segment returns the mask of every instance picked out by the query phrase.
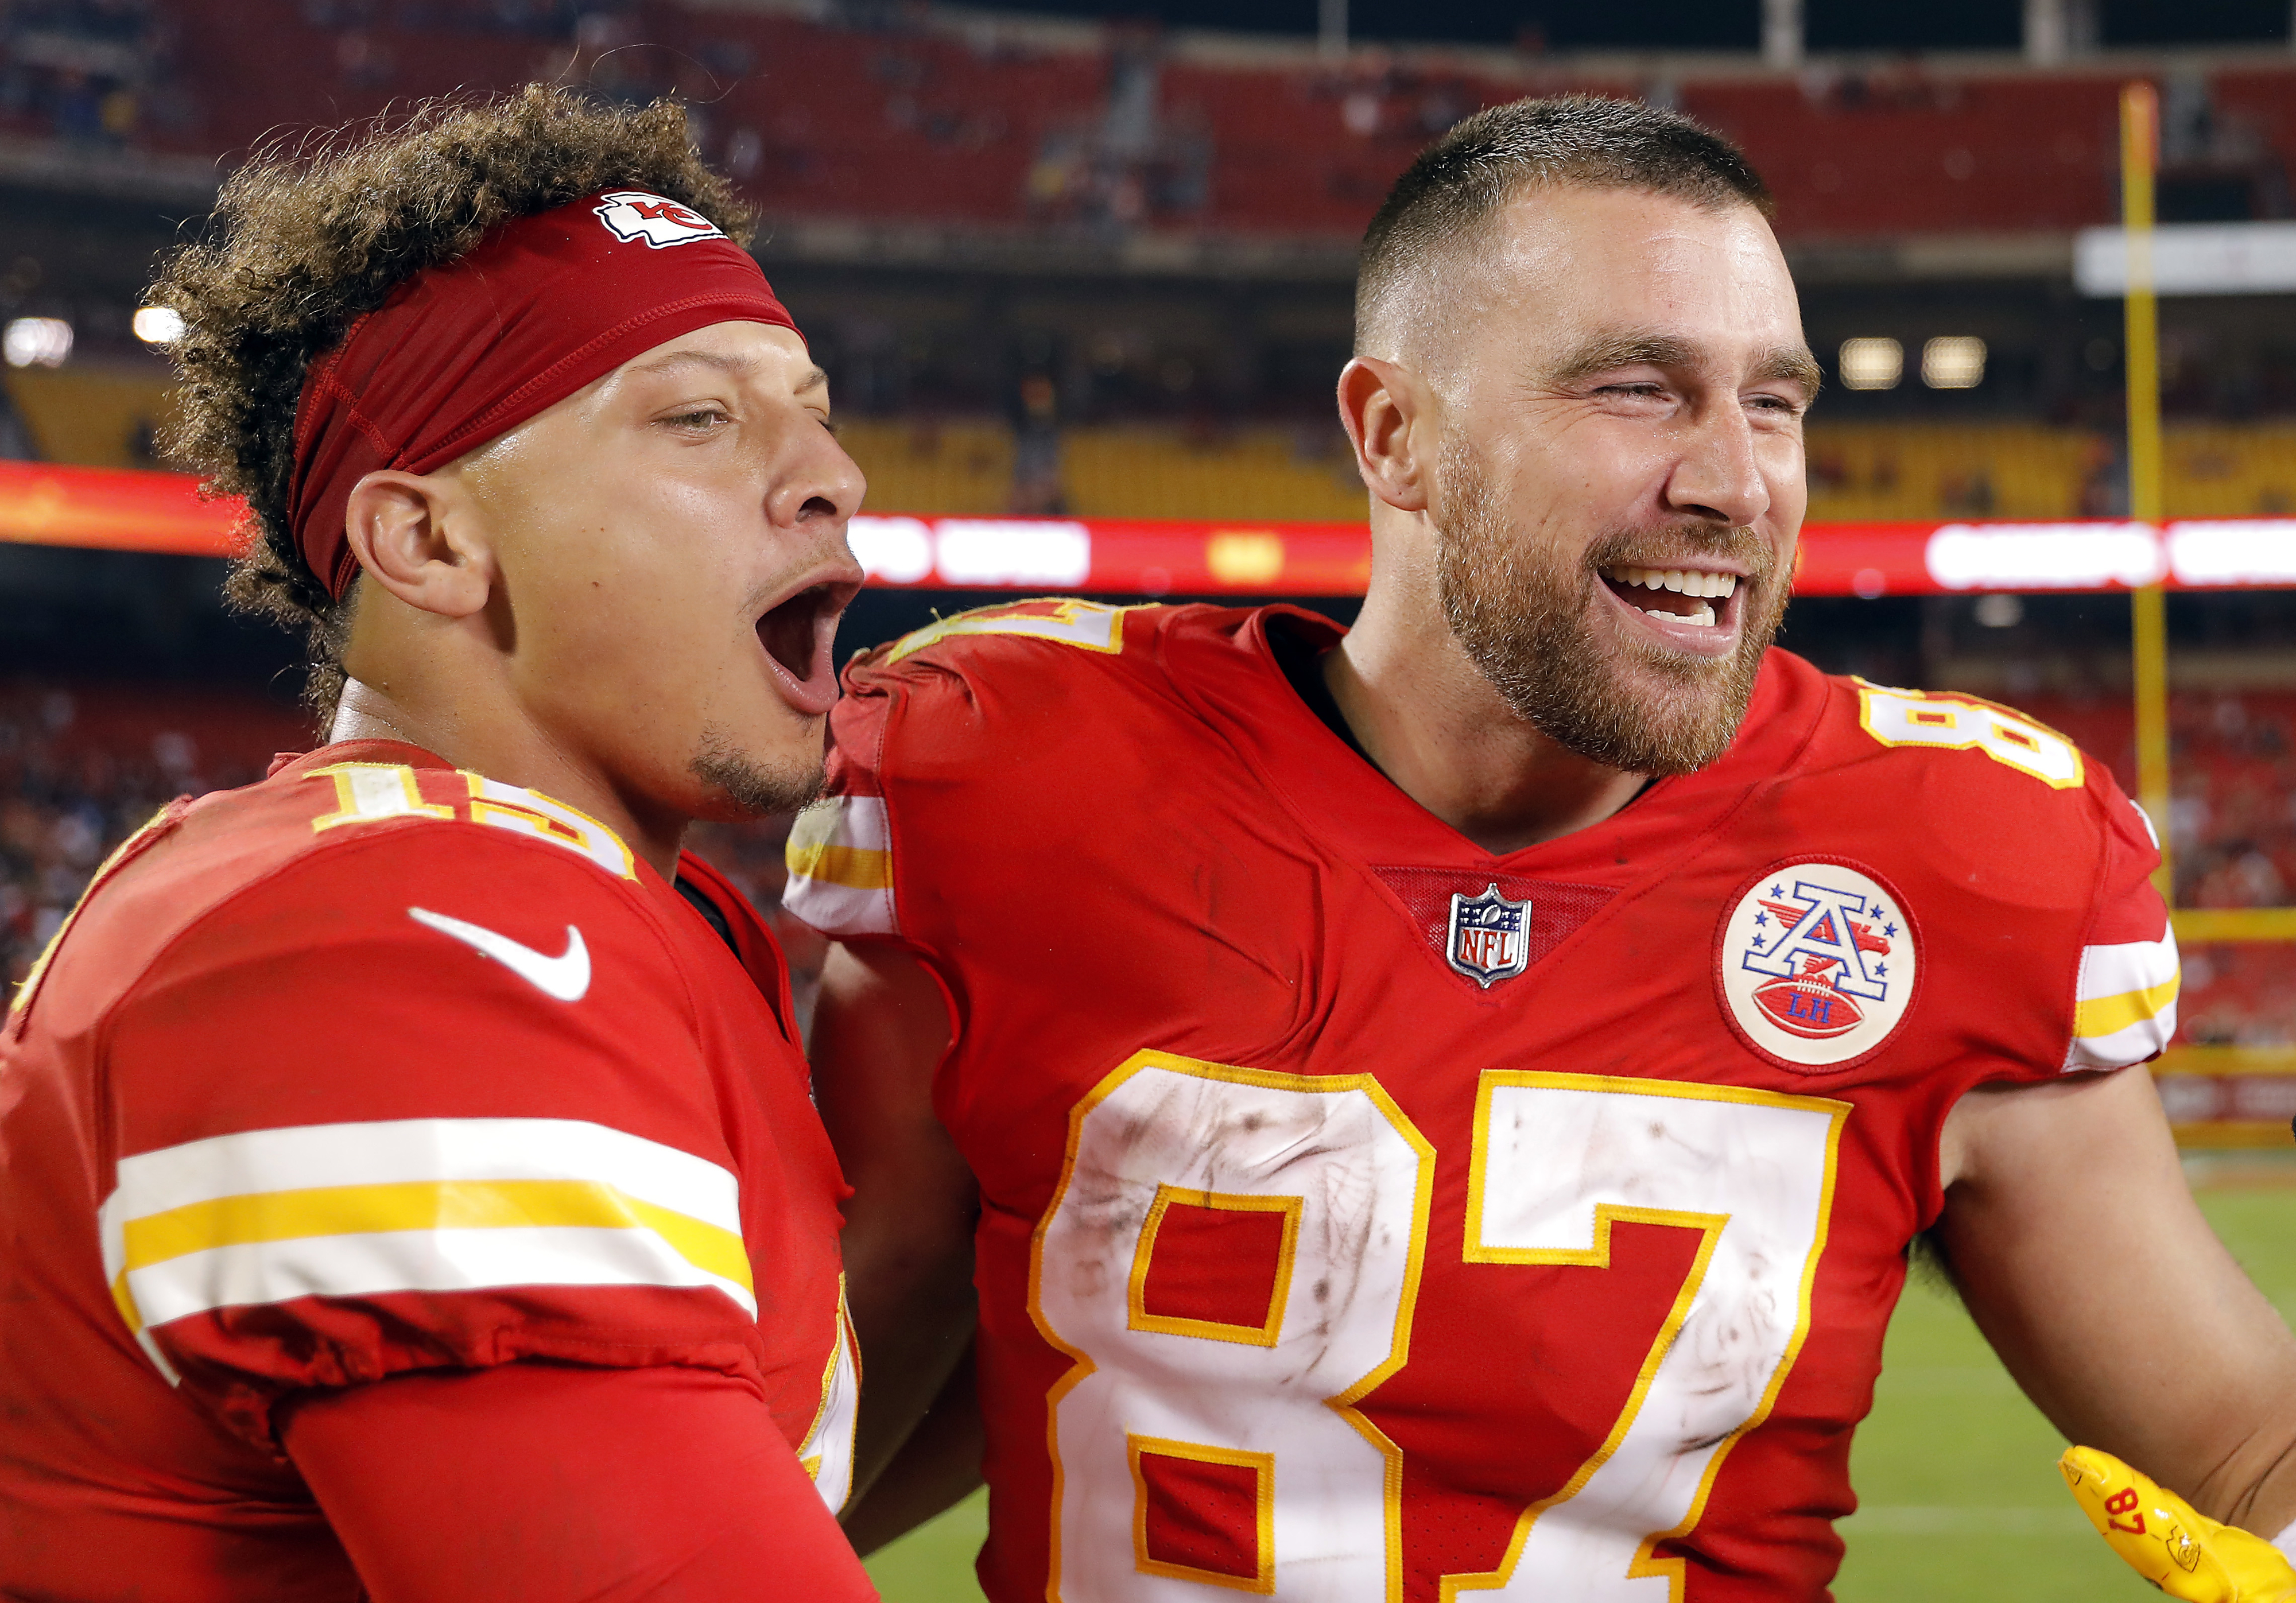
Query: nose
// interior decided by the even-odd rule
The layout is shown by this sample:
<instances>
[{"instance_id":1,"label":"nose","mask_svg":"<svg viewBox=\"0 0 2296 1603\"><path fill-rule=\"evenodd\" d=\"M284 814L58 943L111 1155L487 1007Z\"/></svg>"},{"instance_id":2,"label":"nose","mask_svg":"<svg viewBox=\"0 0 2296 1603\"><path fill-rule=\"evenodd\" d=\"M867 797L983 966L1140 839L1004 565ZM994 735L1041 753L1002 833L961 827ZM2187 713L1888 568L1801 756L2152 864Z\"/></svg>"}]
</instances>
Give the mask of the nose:
<instances>
[{"instance_id":1,"label":"nose","mask_svg":"<svg viewBox=\"0 0 2296 1603\"><path fill-rule=\"evenodd\" d=\"M866 487L862 471L812 411L800 409L801 414L793 421L791 444L777 464L767 498L767 515L777 527L794 528L811 522L843 522L859 511Z\"/></svg>"},{"instance_id":2,"label":"nose","mask_svg":"<svg viewBox=\"0 0 2296 1603\"><path fill-rule=\"evenodd\" d=\"M1757 451L1751 423L1734 396L1729 404L1702 408L1664 489L1669 511L1735 528L1750 526L1769 510L1773 498Z\"/></svg>"}]
</instances>

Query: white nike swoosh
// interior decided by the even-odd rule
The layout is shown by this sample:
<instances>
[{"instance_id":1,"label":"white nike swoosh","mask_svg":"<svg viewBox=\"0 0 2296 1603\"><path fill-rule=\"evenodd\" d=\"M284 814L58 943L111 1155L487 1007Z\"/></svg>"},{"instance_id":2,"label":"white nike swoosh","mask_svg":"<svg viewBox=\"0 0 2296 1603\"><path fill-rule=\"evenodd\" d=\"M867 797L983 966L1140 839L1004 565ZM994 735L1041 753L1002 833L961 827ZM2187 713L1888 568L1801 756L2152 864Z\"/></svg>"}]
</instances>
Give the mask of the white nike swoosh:
<instances>
[{"instance_id":1,"label":"white nike swoosh","mask_svg":"<svg viewBox=\"0 0 2296 1603\"><path fill-rule=\"evenodd\" d=\"M409 916L419 922L464 943L500 962L550 996L564 1002L578 1002L587 992L592 974L589 954L578 928L567 926L568 946L564 953L554 959L496 931L418 907L408 908Z\"/></svg>"}]
</instances>

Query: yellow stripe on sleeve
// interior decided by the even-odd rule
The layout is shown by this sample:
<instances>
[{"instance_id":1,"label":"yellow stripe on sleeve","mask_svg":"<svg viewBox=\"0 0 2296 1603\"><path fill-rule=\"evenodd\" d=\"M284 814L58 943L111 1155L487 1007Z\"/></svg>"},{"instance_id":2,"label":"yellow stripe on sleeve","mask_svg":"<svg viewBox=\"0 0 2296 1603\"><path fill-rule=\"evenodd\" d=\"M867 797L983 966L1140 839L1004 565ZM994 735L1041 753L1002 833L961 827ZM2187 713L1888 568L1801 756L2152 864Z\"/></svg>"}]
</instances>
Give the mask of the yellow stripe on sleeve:
<instances>
[{"instance_id":1,"label":"yellow stripe on sleeve","mask_svg":"<svg viewBox=\"0 0 2296 1603\"><path fill-rule=\"evenodd\" d=\"M786 848L785 860L790 874L815 881L862 890L882 890L892 885L890 855L886 851L821 841L801 845L793 838Z\"/></svg>"},{"instance_id":2,"label":"yellow stripe on sleeve","mask_svg":"<svg viewBox=\"0 0 2296 1603\"><path fill-rule=\"evenodd\" d=\"M2180 974L2171 974L2168 979L2149 988L2079 1001L2076 1007L2075 1035L2080 1037L2103 1037L2154 1018L2174 1004L2180 990Z\"/></svg>"},{"instance_id":3,"label":"yellow stripe on sleeve","mask_svg":"<svg viewBox=\"0 0 2296 1603\"><path fill-rule=\"evenodd\" d=\"M693 1266L755 1292L748 1256L738 1234L633 1197L609 1183L563 1180L496 1180L398 1182L265 1192L204 1200L124 1223L125 1274L197 1252L257 1243L399 1231L563 1227L652 1231Z\"/></svg>"}]
</instances>

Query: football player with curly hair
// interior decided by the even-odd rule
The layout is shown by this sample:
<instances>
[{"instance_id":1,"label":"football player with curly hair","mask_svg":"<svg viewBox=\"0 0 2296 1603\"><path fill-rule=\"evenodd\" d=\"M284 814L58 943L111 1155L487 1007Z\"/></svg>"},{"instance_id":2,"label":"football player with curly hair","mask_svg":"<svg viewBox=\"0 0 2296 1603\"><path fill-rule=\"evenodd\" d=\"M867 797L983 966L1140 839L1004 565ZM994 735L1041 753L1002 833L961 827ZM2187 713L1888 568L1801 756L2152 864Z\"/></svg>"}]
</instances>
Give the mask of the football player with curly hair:
<instances>
[{"instance_id":1,"label":"football player with curly hair","mask_svg":"<svg viewBox=\"0 0 2296 1603\"><path fill-rule=\"evenodd\" d=\"M740 893L679 847L686 822L795 806L820 784L834 625L861 577L843 538L864 483L826 428L826 380L743 244L748 217L694 154L679 109L608 110L540 86L486 104L440 107L307 159L259 159L225 184L209 235L173 256L154 297L183 315L181 454L249 506L250 544L230 584L240 601L306 629L328 743L246 789L172 804L114 855L15 1000L0 1040L0 1594L60 1600L873 1598L833 1515L849 1493L857 1376L836 1243L842 1180L811 1103L781 953Z\"/></svg>"}]
</instances>

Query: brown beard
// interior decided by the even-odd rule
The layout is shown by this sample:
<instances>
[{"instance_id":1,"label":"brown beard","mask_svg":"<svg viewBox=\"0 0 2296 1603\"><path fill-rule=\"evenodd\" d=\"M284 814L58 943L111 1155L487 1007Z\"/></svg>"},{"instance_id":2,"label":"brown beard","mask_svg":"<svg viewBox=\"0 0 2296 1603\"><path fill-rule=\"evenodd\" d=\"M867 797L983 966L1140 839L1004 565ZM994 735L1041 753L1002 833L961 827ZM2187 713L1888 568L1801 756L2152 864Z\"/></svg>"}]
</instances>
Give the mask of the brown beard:
<instances>
[{"instance_id":1,"label":"brown beard","mask_svg":"<svg viewBox=\"0 0 2296 1603\"><path fill-rule=\"evenodd\" d=\"M704 733L704 749L690 763L690 772L709 787L715 806L709 816L726 821L760 817L778 813L797 811L819 797L824 779L822 764L773 768L734 748L720 731L711 730Z\"/></svg>"},{"instance_id":2,"label":"brown beard","mask_svg":"<svg viewBox=\"0 0 2296 1603\"><path fill-rule=\"evenodd\" d=\"M1776 562L1770 546L1749 529L1685 524L1673 529L1613 530L1573 559L1518 536L1472 447L1456 438L1446 442L1439 470L1447 512L1438 523L1439 595L1447 623L1472 660L1516 715L1571 752L1621 772L1654 775L1690 773L1710 763L1726 750L1744 716L1763 659L1782 620L1786 592L1772 583ZM1735 650L1725 658L1701 659L1631 637L1606 653L1590 621L1603 567L1678 565L1685 551L1743 566L1741 634Z\"/></svg>"}]
</instances>

